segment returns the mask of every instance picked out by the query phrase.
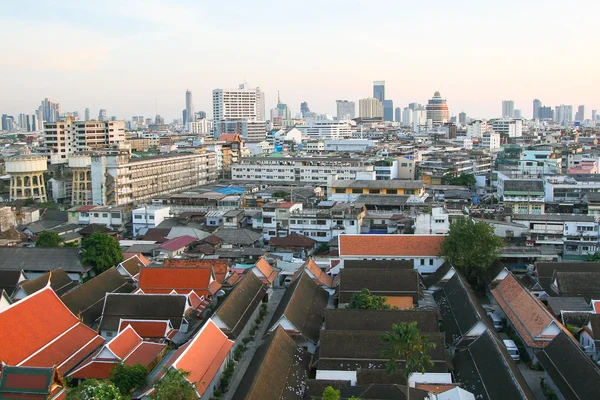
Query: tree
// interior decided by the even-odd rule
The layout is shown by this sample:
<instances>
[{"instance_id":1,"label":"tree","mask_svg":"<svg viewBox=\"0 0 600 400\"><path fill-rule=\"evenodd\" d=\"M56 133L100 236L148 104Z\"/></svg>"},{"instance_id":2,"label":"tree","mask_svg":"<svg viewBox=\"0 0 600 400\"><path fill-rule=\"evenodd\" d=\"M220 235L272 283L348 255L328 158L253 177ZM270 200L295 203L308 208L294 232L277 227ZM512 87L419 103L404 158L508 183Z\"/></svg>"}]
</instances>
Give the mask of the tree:
<instances>
[{"instance_id":1,"label":"tree","mask_svg":"<svg viewBox=\"0 0 600 400\"><path fill-rule=\"evenodd\" d=\"M593 262L600 262L600 252L596 252L596 253L589 255L586 257L586 261Z\"/></svg>"},{"instance_id":2,"label":"tree","mask_svg":"<svg viewBox=\"0 0 600 400\"><path fill-rule=\"evenodd\" d=\"M340 394L340 390L335 389L331 386L327 386L324 391L322 396L322 400L340 400L341 396Z\"/></svg>"},{"instance_id":3,"label":"tree","mask_svg":"<svg viewBox=\"0 0 600 400\"><path fill-rule=\"evenodd\" d=\"M275 198L285 198L290 195L289 194L288 192L280 190L281 191L276 191L272 193L272 197Z\"/></svg>"},{"instance_id":4,"label":"tree","mask_svg":"<svg viewBox=\"0 0 600 400\"><path fill-rule=\"evenodd\" d=\"M75 389L71 390L67 395L67 399L72 400L124 400L124 398L117 387L112 382L104 380L87 379Z\"/></svg>"},{"instance_id":5,"label":"tree","mask_svg":"<svg viewBox=\"0 0 600 400\"><path fill-rule=\"evenodd\" d=\"M505 244L503 240L495 234L493 228L485 222L474 222L468 218L462 218L451 224L449 232L441 246L442 248L441 255L451 262L453 266L465 275L470 282L476 282L479 274L487 269L498 257L499 251Z\"/></svg>"},{"instance_id":6,"label":"tree","mask_svg":"<svg viewBox=\"0 0 600 400\"><path fill-rule=\"evenodd\" d=\"M59 247L62 241L62 239L57 232L49 231L41 232L38 239L36 243L36 247L46 248L50 248Z\"/></svg>"},{"instance_id":7,"label":"tree","mask_svg":"<svg viewBox=\"0 0 600 400\"><path fill-rule=\"evenodd\" d=\"M102 272L113 266L115 266L123 260L123 256L118 241L113 237L100 232L96 232L91 235L83 239L82 243L83 257L83 262L88 263L94 266L97 272Z\"/></svg>"},{"instance_id":8,"label":"tree","mask_svg":"<svg viewBox=\"0 0 600 400\"><path fill-rule=\"evenodd\" d=\"M134 366L129 366L122 363L119 363L111 370L110 379L123 395L129 395L133 390L143 386L146 382L148 373L147 368L143 365L137 362Z\"/></svg>"},{"instance_id":9,"label":"tree","mask_svg":"<svg viewBox=\"0 0 600 400\"><path fill-rule=\"evenodd\" d=\"M476 183L476 179L474 175L470 174L460 174L462 175L455 176L449 175L445 175L443 178L444 183L450 185L465 186L471 189Z\"/></svg>"},{"instance_id":10,"label":"tree","mask_svg":"<svg viewBox=\"0 0 600 400\"><path fill-rule=\"evenodd\" d=\"M398 360L404 360L406 364L402 374L408 379L413 372L425 373L426 368L434 365L429 354L430 351L435 348L436 344L429 341L429 336L421 334L416 321L410 323L406 322L392 325L392 331L383 335L381 340L388 346L382 350L382 357L388 359L386 366L386 371L390 374L396 373ZM407 383L407 400L410 396L410 389Z\"/></svg>"},{"instance_id":11,"label":"tree","mask_svg":"<svg viewBox=\"0 0 600 400\"><path fill-rule=\"evenodd\" d=\"M387 298L383 296L371 295L369 289L363 288L360 292L354 293L346 307L350 309L359 309L382 310L387 310L391 309L390 305L386 303Z\"/></svg>"},{"instance_id":12,"label":"tree","mask_svg":"<svg viewBox=\"0 0 600 400\"><path fill-rule=\"evenodd\" d=\"M197 396L195 386L187 381L186 377L189 375L189 372L177 369L169 369L160 381L155 386L156 390L152 397L154 400L197 400Z\"/></svg>"}]
</instances>

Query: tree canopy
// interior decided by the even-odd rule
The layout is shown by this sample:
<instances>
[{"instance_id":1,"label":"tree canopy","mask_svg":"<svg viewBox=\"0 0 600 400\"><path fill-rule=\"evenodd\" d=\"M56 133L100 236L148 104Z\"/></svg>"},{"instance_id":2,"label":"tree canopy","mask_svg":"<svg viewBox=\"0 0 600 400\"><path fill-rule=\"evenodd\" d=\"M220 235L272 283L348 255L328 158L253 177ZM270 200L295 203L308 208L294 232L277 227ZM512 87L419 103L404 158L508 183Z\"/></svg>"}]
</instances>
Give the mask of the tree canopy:
<instances>
[{"instance_id":1,"label":"tree canopy","mask_svg":"<svg viewBox=\"0 0 600 400\"><path fill-rule=\"evenodd\" d=\"M144 365L137 363L131 366L119 363L111 370L110 379L123 395L128 395L135 389L139 388L145 384L147 379L148 371Z\"/></svg>"},{"instance_id":2,"label":"tree canopy","mask_svg":"<svg viewBox=\"0 0 600 400\"><path fill-rule=\"evenodd\" d=\"M186 378L189 374L188 372L177 369L169 369L160 381L155 386L156 390L152 396L153 399L158 400L197 400L197 396L194 385L188 382Z\"/></svg>"},{"instance_id":3,"label":"tree canopy","mask_svg":"<svg viewBox=\"0 0 600 400\"><path fill-rule=\"evenodd\" d=\"M390 305L386 304L387 298L383 296L371 295L369 289L364 288L359 292L353 294L350 301L345 308L354 309L384 310L391 309Z\"/></svg>"},{"instance_id":4,"label":"tree canopy","mask_svg":"<svg viewBox=\"0 0 600 400\"><path fill-rule=\"evenodd\" d=\"M417 372L424 373L427 367L433 366L434 364L429 355L430 350L434 349L436 344L429 341L429 336L421 334L417 326L417 321L409 322L392 325L392 331L384 334L380 339L387 345L382 351L382 357L388 360L386 364L386 369L389 374L396 373L398 360L405 360L406 366L403 372L404 376L408 378L412 373Z\"/></svg>"},{"instance_id":5,"label":"tree canopy","mask_svg":"<svg viewBox=\"0 0 600 400\"><path fill-rule=\"evenodd\" d=\"M76 388L70 391L67 396L67 399L72 400L123 400L125 399L121 394L118 388L111 382L106 380L86 379L83 383Z\"/></svg>"},{"instance_id":6,"label":"tree canopy","mask_svg":"<svg viewBox=\"0 0 600 400\"><path fill-rule=\"evenodd\" d=\"M497 258L500 250L505 244L503 240L494 233L493 227L484 222L474 222L468 218L462 218L451 224L449 232L441 246L442 250L441 255L451 262L453 266L465 275L469 281L473 282L481 272L485 271Z\"/></svg>"},{"instance_id":7,"label":"tree canopy","mask_svg":"<svg viewBox=\"0 0 600 400\"><path fill-rule=\"evenodd\" d=\"M83 257L83 262L88 263L94 266L97 272L102 272L120 263L123 259L122 251L117 240L113 237L100 232L96 232L91 235L83 239L82 243Z\"/></svg>"},{"instance_id":8,"label":"tree canopy","mask_svg":"<svg viewBox=\"0 0 600 400\"><path fill-rule=\"evenodd\" d=\"M465 186L471 189L476 183L476 179L474 175L470 174L461 174L457 176L447 175L443 177L444 184L450 185Z\"/></svg>"},{"instance_id":9,"label":"tree canopy","mask_svg":"<svg viewBox=\"0 0 600 400\"><path fill-rule=\"evenodd\" d=\"M322 400L340 400L341 396L340 395L340 390L336 389L331 386L327 386L324 391L322 396Z\"/></svg>"},{"instance_id":10,"label":"tree canopy","mask_svg":"<svg viewBox=\"0 0 600 400\"><path fill-rule=\"evenodd\" d=\"M59 247L62 241L62 239L58 233L53 231L47 231L40 233L39 237L36 243L36 247L46 248L50 248Z\"/></svg>"}]
</instances>

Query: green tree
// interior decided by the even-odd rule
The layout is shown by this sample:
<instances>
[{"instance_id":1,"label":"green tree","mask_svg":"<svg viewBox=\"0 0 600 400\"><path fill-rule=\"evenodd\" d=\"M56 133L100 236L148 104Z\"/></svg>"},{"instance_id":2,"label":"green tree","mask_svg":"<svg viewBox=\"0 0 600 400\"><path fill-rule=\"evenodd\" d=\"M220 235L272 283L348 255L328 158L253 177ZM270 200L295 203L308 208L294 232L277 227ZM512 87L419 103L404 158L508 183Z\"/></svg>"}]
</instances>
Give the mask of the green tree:
<instances>
[{"instance_id":1,"label":"green tree","mask_svg":"<svg viewBox=\"0 0 600 400\"><path fill-rule=\"evenodd\" d=\"M340 400L341 396L340 394L340 390L335 389L331 386L327 386L324 391L322 396L322 400Z\"/></svg>"},{"instance_id":2,"label":"green tree","mask_svg":"<svg viewBox=\"0 0 600 400\"><path fill-rule=\"evenodd\" d=\"M83 257L83 262L88 263L94 266L97 272L102 272L120 263L123 259L122 251L117 240L113 237L100 232L96 232L91 235L83 239L82 243Z\"/></svg>"},{"instance_id":3,"label":"green tree","mask_svg":"<svg viewBox=\"0 0 600 400\"><path fill-rule=\"evenodd\" d=\"M276 191L272 193L272 197L275 198L285 198L290 195L289 194L288 192L280 190L281 191Z\"/></svg>"},{"instance_id":4,"label":"green tree","mask_svg":"<svg viewBox=\"0 0 600 400\"><path fill-rule=\"evenodd\" d=\"M477 281L477 277L491 265L498 257L499 251L505 244L503 240L495 234L493 228L485 222L474 222L468 218L462 218L450 225L450 229L442 245L441 255L446 259L452 263L452 265L465 275L469 281L473 283Z\"/></svg>"},{"instance_id":5,"label":"green tree","mask_svg":"<svg viewBox=\"0 0 600 400\"><path fill-rule=\"evenodd\" d=\"M444 183L450 185L465 186L471 189L476 183L476 179L474 175L470 174L462 174L457 176L455 175L445 175L443 178Z\"/></svg>"},{"instance_id":6,"label":"green tree","mask_svg":"<svg viewBox=\"0 0 600 400\"><path fill-rule=\"evenodd\" d=\"M600 252L597 252L595 253L586 257L586 261L595 262L600 262Z\"/></svg>"},{"instance_id":7,"label":"green tree","mask_svg":"<svg viewBox=\"0 0 600 400\"><path fill-rule=\"evenodd\" d=\"M148 372L146 367L140 363L130 366L120 363L111 370L110 379L123 395L129 395L134 390L146 384Z\"/></svg>"},{"instance_id":8,"label":"green tree","mask_svg":"<svg viewBox=\"0 0 600 400\"><path fill-rule=\"evenodd\" d=\"M155 386L156 390L152 397L154 400L196 400L197 396L194 385L188 382L186 378L189 374L188 372L177 369L169 369L160 381Z\"/></svg>"},{"instance_id":9,"label":"green tree","mask_svg":"<svg viewBox=\"0 0 600 400\"><path fill-rule=\"evenodd\" d=\"M36 243L36 247L46 248L50 248L59 247L62 241L62 239L57 232L49 231L41 232L38 239Z\"/></svg>"},{"instance_id":10,"label":"green tree","mask_svg":"<svg viewBox=\"0 0 600 400\"><path fill-rule=\"evenodd\" d=\"M67 396L67 399L72 400L126 400L121 394L119 390L112 382L104 380L88 379L76 388L70 391Z\"/></svg>"},{"instance_id":11,"label":"green tree","mask_svg":"<svg viewBox=\"0 0 600 400\"><path fill-rule=\"evenodd\" d=\"M406 364L402 374L408 379L413 372L425 373L426 368L434 365L429 353L437 344L430 342L427 335L422 335L417 326L417 321L408 323L392 324L392 332L388 332L380 338L387 345L382 351L382 357L388 360L386 364L386 371L390 374L394 374L397 369L398 360L404 360ZM410 396L410 388L407 388L407 400Z\"/></svg>"},{"instance_id":12,"label":"green tree","mask_svg":"<svg viewBox=\"0 0 600 400\"><path fill-rule=\"evenodd\" d=\"M359 309L382 310L387 310L391 309L390 305L386 304L387 298L383 296L371 295L369 289L363 288L360 292L354 293L346 307L350 309Z\"/></svg>"}]
</instances>

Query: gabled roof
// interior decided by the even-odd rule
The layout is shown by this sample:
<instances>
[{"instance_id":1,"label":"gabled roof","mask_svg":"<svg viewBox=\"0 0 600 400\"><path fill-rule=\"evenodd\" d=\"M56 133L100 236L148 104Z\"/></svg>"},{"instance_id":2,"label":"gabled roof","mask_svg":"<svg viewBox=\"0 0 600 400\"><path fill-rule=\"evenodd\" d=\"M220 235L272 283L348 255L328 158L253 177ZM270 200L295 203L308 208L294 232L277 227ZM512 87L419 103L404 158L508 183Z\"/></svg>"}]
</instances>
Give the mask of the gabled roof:
<instances>
[{"instance_id":1,"label":"gabled roof","mask_svg":"<svg viewBox=\"0 0 600 400\"><path fill-rule=\"evenodd\" d=\"M592 298L596 298L600 297L600 270L598 271L581 272L569 271L555 271L551 287L558 289L558 295L563 296L580 296L586 298L588 301Z\"/></svg>"},{"instance_id":2,"label":"gabled roof","mask_svg":"<svg viewBox=\"0 0 600 400\"><path fill-rule=\"evenodd\" d=\"M589 322L591 329L591 335L596 341L600 341L600 314L590 314L589 317Z\"/></svg>"},{"instance_id":3,"label":"gabled roof","mask_svg":"<svg viewBox=\"0 0 600 400\"><path fill-rule=\"evenodd\" d=\"M93 235L91 234L98 232L103 233L107 233L113 232L112 230L104 225L93 223L87 225L78 231L79 234L84 236L89 235Z\"/></svg>"},{"instance_id":4,"label":"gabled roof","mask_svg":"<svg viewBox=\"0 0 600 400\"><path fill-rule=\"evenodd\" d=\"M555 270L556 271L592 272L600 270L600 263L590 262L535 262L535 270L540 284L547 293L551 293L551 285Z\"/></svg>"},{"instance_id":5,"label":"gabled roof","mask_svg":"<svg viewBox=\"0 0 600 400\"><path fill-rule=\"evenodd\" d=\"M283 328L278 327L275 331L269 334L257 350L253 359L246 371L237 389L233 395L232 400L260 399L265 400L303 400L306 387L306 381L308 374L308 357L302 348L298 348L294 340L287 334Z\"/></svg>"},{"instance_id":6,"label":"gabled roof","mask_svg":"<svg viewBox=\"0 0 600 400\"><path fill-rule=\"evenodd\" d=\"M492 400L519 399L536 400L513 360L509 356L506 349L500 340L491 331L487 331L474 341L465 349L457 351L453 360L455 369L455 378L467 389L474 394L476 398L484 400Z\"/></svg>"},{"instance_id":7,"label":"gabled roof","mask_svg":"<svg viewBox=\"0 0 600 400\"><path fill-rule=\"evenodd\" d=\"M311 341L316 343L319 339L319 332L322 326L324 311L327 305L329 298L329 293L320 287L306 274L302 274L299 279L293 282L291 286L287 288L280 303L274 313L269 325L271 330L282 318L286 318L297 330L298 333Z\"/></svg>"},{"instance_id":8,"label":"gabled roof","mask_svg":"<svg viewBox=\"0 0 600 400\"><path fill-rule=\"evenodd\" d=\"M468 284L457 271L452 278L440 289L433 294L435 300L439 307L440 312L444 325L444 329L446 333L446 339L448 343L454 343L463 338L479 323L483 322L486 314Z\"/></svg>"},{"instance_id":9,"label":"gabled roof","mask_svg":"<svg viewBox=\"0 0 600 400\"><path fill-rule=\"evenodd\" d=\"M560 316L562 311L573 312L575 311L580 312L592 312L591 308L588 302L582 297L548 297L547 300L549 310L556 316Z\"/></svg>"},{"instance_id":10,"label":"gabled roof","mask_svg":"<svg viewBox=\"0 0 600 400\"><path fill-rule=\"evenodd\" d=\"M341 388L340 393L343 399L354 397L363 400L379 400L383 399L404 400L408 399L407 392L407 387L399 384L371 384L367 385L361 385ZM428 391L414 388L410 388L410 399L427 399Z\"/></svg>"},{"instance_id":11,"label":"gabled roof","mask_svg":"<svg viewBox=\"0 0 600 400\"><path fill-rule=\"evenodd\" d=\"M376 331L383 331L390 330L393 324L397 324L416 321L419 329L423 332L435 332L439 331L438 324L438 316L436 311L417 310L369 310L347 309L339 308L341 309L325 309L325 329L330 330L353 330Z\"/></svg>"},{"instance_id":12,"label":"gabled roof","mask_svg":"<svg viewBox=\"0 0 600 400\"><path fill-rule=\"evenodd\" d=\"M593 360L584 353L579 345L564 332L562 332L555 337L549 345L535 353L536 357L562 395L567 400L580 400L597 398L600 391L600 370Z\"/></svg>"},{"instance_id":13,"label":"gabled roof","mask_svg":"<svg viewBox=\"0 0 600 400\"><path fill-rule=\"evenodd\" d=\"M247 273L240 281L225 299L215 312L216 316L227 325L229 331L233 337L237 337L246 325L263 298L267 290L267 286L253 273Z\"/></svg>"},{"instance_id":14,"label":"gabled roof","mask_svg":"<svg viewBox=\"0 0 600 400\"><path fill-rule=\"evenodd\" d=\"M61 268L68 273L84 273L93 267L82 264L81 257L77 248L68 248L64 247L52 248L30 248L8 247L0 247L0 270L8 270L46 272ZM40 260L44 261L42 264Z\"/></svg>"},{"instance_id":15,"label":"gabled roof","mask_svg":"<svg viewBox=\"0 0 600 400\"><path fill-rule=\"evenodd\" d=\"M174 330L169 320L139 320L121 319L119 326L119 333L129 326L131 326L141 337L150 339L161 338L170 338L170 336Z\"/></svg>"},{"instance_id":16,"label":"gabled roof","mask_svg":"<svg viewBox=\"0 0 600 400\"><path fill-rule=\"evenodd\" d=\"M441 249L441 245L446 236L438 235L339 235L339 249L340 257L355 257L359 256L372 257L432 257L436 257L440 255Z\"/></svg>"},{"instance_id":17,"label":"gabled roof","mask_svg":"<svg viewBox=\"0 0 600 400\"><path fill-rule=\"evenodd\" d=\"M523 287L521 283L511 274L510 274L498 284L495 289L491 290L492 295L521 337L525 342L526 345L533 347L543 347L550 343L551 337L542 337L544 330L553 323L561 326L542 303L536 297Z\"/></svg>"},{"instance_id":18,"label":"gabled roof","mask_svg":"<svg viewBox=\"0 0 600 400\"><path fill-rule=\"evenodd\" d=\"M256 262L255 267L260 273L268 283L273 284L274 281L278 273L273 268L265 259L266 258L262 257Z\"/></svg>"},{"instance_id":19,"label":"gabled roof","mask_svg":"<svg viewBox=\"0 0 600 400\"><path fill-rule=\"evenodd\" d=\"M138 254L140 255L134 255L118 264L132 277L136 276L140 271L144 267L150 264L150 261L143 256L144 255Z\"/></svg>"},{"instance_id":20,"label":"gabled roof","mask_svg":"<svg viewBox=\"0 0 600 400\"><path fill-rule=\"evenodd\" d=\"M49 286L0 311L0 361L10 365L18 365L48 367L56 365L62 374L68 371L86 357L104 341L96 332L82 324L68 309Z\"/></svg>"},{"instance_id":21,"label":"gabled roof","mask_svg":"<svg viewBox=\"0 0 600 400\"><path fill-rule=\"evenodd\" d=\"M42 400L63 398L64 394L64 385L57 372L55 367L24 367L8 366L6 365L1 367L0 384L0 399L25 399L34 400L38 399Z\"/></svg>"},{"instance_id":22,"label":"gabled roof","mask_svg":"<svg viewBox=\"0 0 600 400\"><path fill-rule=\"evenodd\" d=\"M119 327L120 319L157 320L170 320L174 329L179 329L184 318L184 314L187 308L187 298L185 295L145 294L121 294L107 293L104 304L102 316L99 329L101 331L117 331Z\"/></svg>"},{"instance_id":23,"label":"gabled roof","mask_svg":"<svg viewBox=\"0 0 600 400\"><path fill-rule=\"evenodd\" d=\"M428 275L423 278L423 283L426 288L429 288L445 282L440 282L450 271L453 267L449 261L445 261L434 273ZM411 269L413 266L411 261L411 263Z\"/></svg>"},{"instance_id":24,"label":"gabled roof","mask_svg":"<svg viewBox=\"0 0 600 400\"><path fill-rule=\"evenodd\" d=\"M191 341L187 347L172 364L172 367L186 371L190 373L186 378L190 383L194 383L197 394L201 397L209 386L214 378L220 370L234 344L215 324L212 320L209 319Z\"/></svg>"},{"instance_id":25,"label":"gabled roof","mask_svg":"<svg viewBox=\"0 0 600 400\"><path fill-rule=\"evenodd\" d=\"M223 243L235 245L251 245L255 243L262 237L262 233L256 232L248 229L228 228L223 228L214 233L214 235L222 239Z\"/></svg>"},{"instance_id":26,"label":"gabled roof","mask_svg":"<svg viewBox=\"0 0 600 400\"><path fill-rule=\"evenodd\" d=\"M209 285L214 279L211 268L161 267L144 267L140 273L138 286L145 294L160 293L167 294L174 291L180 294L187 294L192 291L201 296L203 295L207 296L212 294L209 289Z\"/></svg>"},{"instance_id":27,"label":"gabled roof","mask_svg":"<svg viewBox=\"0 0 600 400\"><path fill-rule=\"evenodd\" d=\"M198 240L197 238L191 236L185 235L186 236L181 236L167 241L155 247L155 249L162 249L170 251L176 251L186 247L192 243Z\"/></svg>"},{"instance_id":28,"label":"gabled roof","mask_svg":"<svg viewBox=\"0 0 600 400\"><path fill-rule=\"evenodd\" d=\"M113 267L86 282L80 286L62 296L61 299L71 312L81 317L83 322L88 325L94 324L102 314L102 309L106 293L131 293L134 289L133 285Z\"/></svg>"},{"instance_id":29,"label":"gabled roof","mask_svg":"<svg viewBox=\"0 0 600 400\"><path fill-rule=\"evenodd\" d=\"M35 279L22 282L19 286L24 291L26 295L30 295L45 287L49 283L56 294L60 296L79 285L74 281L62 269L61 267L50 272L41 275Z\"/></svg>"},{"instance_id":30,"label":"gabled roof","mask_svg":"<svg viewBox=\"0 0 600 400\"><path fill-rule=\"evenodd\" d=\"M216 279L219 283L223 283L229 269L227 260L214 260L192 259L168 259L164 260L164 267L177 267L200 268L212 268Z\"/></svg>"},{"instance_id":31,"label":"gabled roof","mask_svg":"<svg viewBox=\"0 0 600 400\"><path fill-rule=\"evenodd\" d=\"M311 277L320 285L322 285L331 288L333 287L333 278L329 275L324 272L314 261L312 257L307 260L303 266L304 270L310 273Z\"/></svg>"},{"instance_id":32,"label":"gabled roof","mask_svg":"<svg viewBox=\"0 0 600 400\"><path fill-rule=\"evenodd\" d=\"M340 303L349 303L353 294L360 291L364 288L369 289L372 294L383 296L409 296L416 300L420 292L420 286L419 275L417 271L413 269L371 268L356 268L344 269L340 272L339 287L339 299Z\"/></svg>"},{"instance_id":33,"label":"gabled roof","mask_svg":"<svg viewBox=\"0 0 600 400\"><path fill-rule=\"evenodd\" d=\"M295 233L291 233L287 236L283 237L274 237L269 240L269 245L276 247L305 247L311 248L318 242L306 236Z\"/></svg>"},{"instance_id":34,"label":"gabled roof","mask_svg":"<svg viewBox=\"0 0 600 400\"><path fill-rule=\"evenodd\" d=\"M12 296L16 289L21 278L22 270L0 270L0 292L4 289L9 296Z\"/></svg>"},{"instance_id":35,"label":"gabled roof","mask_svg":"<svg viewBox=\"0 0 600 400\"><path fill-rule=\"evenodd\" d=\"M112 353L120 359L124 359L138 346L144 341L129 324L125 329L119 332L106 346Z\"/></svg>"}]
</instances>

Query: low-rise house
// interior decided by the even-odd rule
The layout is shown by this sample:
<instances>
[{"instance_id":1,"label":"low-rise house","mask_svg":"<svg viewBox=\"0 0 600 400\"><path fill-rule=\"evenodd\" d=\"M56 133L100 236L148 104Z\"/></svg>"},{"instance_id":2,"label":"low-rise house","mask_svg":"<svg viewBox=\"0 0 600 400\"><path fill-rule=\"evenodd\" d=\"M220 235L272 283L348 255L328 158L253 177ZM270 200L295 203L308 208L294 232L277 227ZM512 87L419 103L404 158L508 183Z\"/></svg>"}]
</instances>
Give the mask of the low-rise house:
<instances>
[{"instance_id":1,"label":"low-rise house","mask_svg":"<svg viewBox=\"0 0 600 400\"><path fill-rule=\"evenodd\" d=\"M440 255L441 249L441 245L445 237L440 235L341 235L338 237L339 243L339 256L343 263L346 260L394 260L399 259L412 261L415 268L422 274L427 274L435 272L442 264L444 261Z\"/></svg>"},{"instance_id":2,"label":"low-rise house","mask_svg":"<svg viewBox=\"0 0 600 400\"><path fill-rule=\"evenodd\" d=\"M315 347L319 340L319 332L322 326L324 312L329 300L329 294L318 285L306 274L302 274L299 278L288 287L269 324L269 331L274 332L280 326L301 346L305 348L310 352L314 352Z\"/></svg>"},{"instance_id":3,"label":"low-rise house","mask_svg":"<svg viewBox=\"0 0 600 400\"><path fill-rule=\"evenodd\" d=\"M551 290L549 296L582 297L588 302L593 298L600 298L600 287L597 285L600 280L600 271L554 271L552 282L550 286Z\"/></svg>"},{"instance_id":4,"label":"low-rise house","mask_svg":"<svg viewBox=\"0 0 600 400\"><path fill-rule=\"evenodd\" d=\"M321 287L329 292L330 296L334 294L334 281L333 277L324 272L315 261L314 261L312 257L306 261L294 275L293 280L297 278L300 274L306 274L312 279Z\"/></svg>"},{"instance_id":5,"label":"low-rise house","mask_svg":"<svg viewBox=\"0 0 600 400\"><path fill-rule=\"evenodd\" d=\"M600 361L600 314L592 314L590 313L588 317L589 319L588 324L579 330L579 341L583 348L586 354L596 361L596 362Z\"/></svg>"},{"instance_id":6,"label":"low-rise house","mask_svg":"<svg viewBox=\"0 0 600 400\"><path fill-rule=\"evenodd\" d=\"M317 242L317 241L306 236L295 233L291 233L284 237L274 237L269 240L269 246L271 249L271 253L276 254L287 254L291 253L294 257L305 258L313 255Z\"/></svg>"},{"instance_id":7,"label":"low-rise house","mask_svg":"<svg viewBox=\"0 0 600 400\"><path fill-rule=\"evenodd\" d=\"M553 278L556 272L596 272L600 271L600 263L592 262L536 262L534 268L535 272L535 276L544 294L539 296L543 301L549 295L553 294L552 286Z\"/></svg>"},{"instance_id":8,"label":"low-rise house","mask_svg":"<svg viewBox=\"0 0 600 400\"><path fill-rule=\"evenodd\" d=\"M266 298L267 286L255 275L250 273L243 276L222 303L211 318L216 325L231 338L237 341L245 336L250 328L251 322L255 320L258 315L260 309L259 304Z\"/></svg>"},{"instance_id":9,"label":"low-rise house","mask_svg":"<svg viewBox=\"0 0 600 400\"><path fill-rule=\"evenodd\" d=\"M65 383L55 367L33 367L13 366L3 365L0 377L0 398L5 399L36 399L61 400L66 398Z\"/></svg>"},{"instance_id":10,"label":"low-rise house","mask_svg":"<svg viewBox=\"0 0 600 400\"><path fill-rule=\"evenodd\" d=\"M153 249L153 257L162 256L166 258L172 258L183 253L189 245L193 243L198 240L196 237L189 236L181 236L167 241L157 246Z\"/></svg>"},{"instance_id":11,"label":"low-rise house","mask_svg":"<svg viewBox=\"0 0 600 400\"><path fill-rule=\"evenodd\" d=\"M246 370L242 379L236 391L232 396L232 400L260 399L265 400L303 400L306 389L306 384L308 373L309 356L301 347L297 347L296 342L288 335L283 327L279 327L267 336L255 354L253 361Z\"/></svg>"},{"instance_id":12,"label":"low-rise house","mask_svg":"<svg viewBox=\"0 0 600 400\"><path fill-rule=\"evenodd\" d=\"M117 271L126 278L131 281L137 281L140 272L142 268L149 265L150 261L140 253L141 254L135 254L128 257L124 254L124 260L116 266Z\"/></svg>"},{"instance_id":13,"label":"low-rise house","mask_svg":"<svg viewBox=\"0 0 600 400\"><path fill-rule=\"evenodd\" d=\"M226 212L223 216L224 220L223 221L223 226L231 228L241 228L247 225L247 221L244 210L238 210L230 210Z\"/></svg>"},{"instance_id":14,"label":"low-rise house","mask_svg":"<svg viewBox=\"0 0 600 400\"><path fill-rule=\"evenodd\" d=\"M215 280L219 283L223 283L229 272L229 266L227 260L215 259L166 259L163 263L165 267L180 267L206 269L212 269L214 274Z\"/></svg>"},{"instance_id":15,"label":"low-rise house","mask_svg":"<svg viewBox=\"0 0 600 400\"><path fill-rule=\"evenodd\" d=\"M545 301L550 312L560 321L565 325L566 325L565 319L570 320L577 315L582 315L587 317L588 314L592 312L589 302L582 297L550 297ZM581 324L576 326L582 326Z\"/></svg>"},{"instance_id":16,"label":"low-rise house","mask_svg":"<svg viewBox=\"0 0 600 400\"><path fill-rule=\"evenodd\" d=\"M42 275L34 279L20 282L16 291L12 297L12 300L17 301L22 299L44 288L49 284L56 294L60 296L77 287L78 283L72 280L61 268L57 268L57 269Z\"/></svg>"},{"instance_id":17,"label":"low-rise house","mask_svg":"<svg viewBox=\"0 0 600 400\"><path fill-rule=\"evenodd\" d=\"M146 234L149 229L155 228L164 221L164 219L168 218L170 214L170 207L153 205L154 206L148 206L137 208L132 211L132 232L134 237L140 235Z\"/></svg>"},{"instance_id":18,"label":"low-rise house","mask_svg":"<svg viewBox=\"0 0 600 400\"><path fill-rule=\"evenodd\" d=\"M105 299L101 318L98 329L101 335L106 338L112 338L117 334L122 320L148 320L152 321L157 320L163 321L168 320L173 328L178 330L183 333L187 332L189 324L185 316L190 308L186 295L170 294L127 294L107 293Z\"/></svg>"},{"instance_id":19,"label":"low-rise house","mask_svg":"<svg viewBox=\"0 0 600 400\"><path fill-rule=\"evenodd\" d=\"M251 271L254 274L259 278L262 282L270 287L274 284L278 274L278 271L274 269L264 257L261 257L255 264Z\"/></svg>"},{"instance_id":20,"label":"low-rise house","mask_svg":"<svg viewBox=\"0 0 600 400\"><path fill-rule=\"evenodd\" d=\"M453 359L455 379L476 396L477 399L492 400L516 399L533 400L537 398L531 391L516 364L511 358L501 340L490 330L487 330L465 348L457 351Z\"/></svg>"},{"instance_id":21,"label":"low-rise house","mask_svg":"<svg viewBox=\"0 0 600 400\"><path fill-rule=\"evenodd\" d=\"M351 309L325 309L325 329L329 330L360 331L384 331L391 330L392 324L400 324L406 322L417 322L418 329L422 332L439 332L438 319L437 311L421 310L373 310Z\"/></svg>"},{"instance_id":22,"label":"low-rise house","mask_svg":"<svg viewBox=\"0 0 600 400\"><path fill-rule=\"evenodd\" d=\"M105 341L97 333L82 323L61 301L51 288L47 286L28 297L11 305L0 312L0 360L7 365L18 366L45 367L56 367L61 376L66 374L100 346Z\"/></svg>"},{"instance_id":23,"label":"low-rise house","mask_svg":"<svg viewBox=\"0 0 600 400\"><path fill-rule=\"evenodd\" d=\"M98 320L101 316L106 293L132 293L135 288L126 277L123 276L113 267L84 283L78 287L63 295L61 299L71 312L76 315L88 326L96 326Z\"/></svg>"},{"instance_id":24,"label":"low-rise house","mask_svg":"<svg viewBox=\"0 0 600 400\"><path fill-rule=\"evenodd\" d=\"M85 277L87 277L93 266L82 263L81 257L79 248L29 248L7 247L0 247L0 270L9 271L22 271L27 279L34 279L46 273L54 270L60 268L65 272L75 281L80 281Z\"/></svg>"},{"instance_id":25,"label":"low-rise house","mask_svg":"<svg viewBox=\"0 0 600 400\"><path fill-rule=\"evenodd\" d=\"M221 246L223 248L254 247L259 245L259 241L263 234L248 229L222 228L214 233L214 235L222 239L223 242Z\"/></svg>"},{"instance_id":26,"label":"low-rise house","mask_svg":"<svg viewBox=\"0 0 600 400\"><path fill-rule=\"evenodd\" d=\"M582 350L578 343L574 341L570 335L565 332L562 332L555 337L549 345L542 349L536 351L536 357L545 371L545 376L544 383L551 387L560 399L573 400L580 400L597 398L600 391L600 369L596 363Z\"/></svg>"}]
</instances>

